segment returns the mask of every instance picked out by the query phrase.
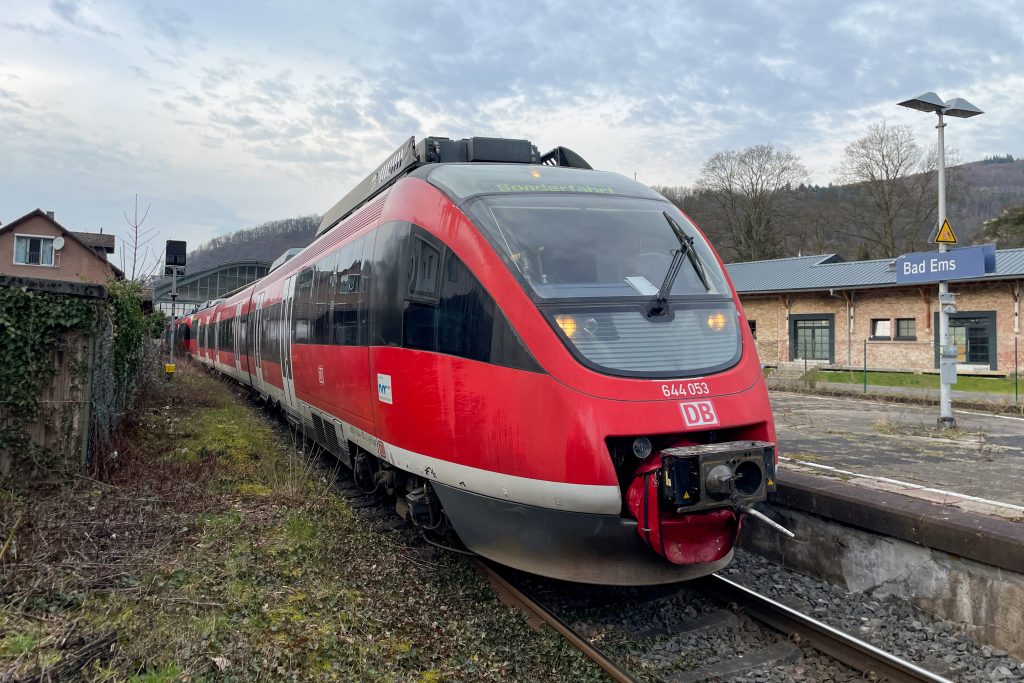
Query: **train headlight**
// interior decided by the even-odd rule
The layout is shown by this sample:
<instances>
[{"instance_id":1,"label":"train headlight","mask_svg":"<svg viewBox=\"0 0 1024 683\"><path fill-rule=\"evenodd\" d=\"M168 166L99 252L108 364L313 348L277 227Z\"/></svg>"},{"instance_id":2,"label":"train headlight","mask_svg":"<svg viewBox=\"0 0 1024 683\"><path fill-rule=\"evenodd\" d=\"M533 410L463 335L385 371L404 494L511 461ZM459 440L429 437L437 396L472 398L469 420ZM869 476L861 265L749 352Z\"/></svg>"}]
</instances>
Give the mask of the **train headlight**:
<instances>
[{"instance_id":1,"label":"train headlight","mask_svg":"<svg viewBox=\"0 0 1024 683\"><path fill-rule=\"evenodd\" d=\"M559 315L555 317L555 321L568 338L572 338L576 332L577 328L577 322L572 316L566 315Z\"/></svg>"},{"instance_id":2,"label":"train headlight","mask_svg":"<svg viewBox=\"0 0 1024 683\"><path fill-rule=\"evenodd\" d=\"M643 460L650 456L653 449L651 440L646 437L639 437L634 440L632 446L633 454L639 459Z\"/></svg>"},{"instance_id":3,"label":"train headlight","mask_svg":"<svg viewBox=\"0 0 1024 683\"><path fill-rule=\"evenodd\" d=\"M721 312L715 312L708 315L706 322L708 327L713 331L716 332L723 330L726 324L726 316Z\"/></svg>"}]
</instances>

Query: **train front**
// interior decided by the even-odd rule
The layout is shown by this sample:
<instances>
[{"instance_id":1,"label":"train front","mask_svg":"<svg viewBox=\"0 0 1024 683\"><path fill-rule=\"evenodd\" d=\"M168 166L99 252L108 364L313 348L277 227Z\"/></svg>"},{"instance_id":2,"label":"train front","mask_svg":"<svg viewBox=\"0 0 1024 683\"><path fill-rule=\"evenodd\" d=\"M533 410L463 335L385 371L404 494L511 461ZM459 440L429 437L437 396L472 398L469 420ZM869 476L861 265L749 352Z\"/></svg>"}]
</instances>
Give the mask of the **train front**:
<instances>
[{"instance_id":1,"label":"train front","mask_svg":"<svg viewBox=\"0 0 1024 683\"><path fill-rule=\"evenodd\" d=\"M489 278L497 301L551 380L511 408L524 418L537 449L517 455L524 471L542 461L565 482L564 499L539 507L491 501L484 506L469 503L455 491L442 492L443 503L467 546L503 563L539 573L582 582L635 585L683 580L711 573L729 562L746 510L773 489L776 463L774 424L752 334L720 260L700 232L679 210L651 189L615 174L586 170L524 166L443 166L429 173L429 180L456 201L504 264L494 275L510 273L518 285L516 295L502 294L502 277ZM593 508L568 506L566 501L585 498L580 483L609 499Z\"/></svg>"}]
</instances>

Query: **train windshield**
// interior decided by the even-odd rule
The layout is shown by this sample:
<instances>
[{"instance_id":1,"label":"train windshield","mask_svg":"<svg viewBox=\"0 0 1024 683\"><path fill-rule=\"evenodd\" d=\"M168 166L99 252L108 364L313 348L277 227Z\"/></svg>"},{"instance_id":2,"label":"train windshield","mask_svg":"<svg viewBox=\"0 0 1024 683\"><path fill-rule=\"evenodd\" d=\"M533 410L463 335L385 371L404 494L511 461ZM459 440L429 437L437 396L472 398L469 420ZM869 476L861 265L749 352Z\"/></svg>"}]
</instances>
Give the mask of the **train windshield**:
<instances>
[{"instance_id":1,"label":"train windshield","mask_svg":"<svg viewBox=\"0 0 1024 683\"><path fill-rule=\"evenodd\" d=\"M528 195L485 195L467 204L468 212L513 269L540 299L654 297L665 287L670 296L728 296L728 288L716 258L698 231L666 202L628 197L575 195ZM674 257L681 261L673 270Z\"/></svg>"},{"instance_id":2,"label":"train windshield","mask_svg":"<svg viewBox=\"0 0 1024 683\"><path fill-rule=\"evenodd\" d=\"M718 260L697 229L659 193L616 174L560 168L477 164L473 165L439 165L427 177L453 198L481 230L509 268L533 296L543 314L579 361L601 373L632 377L690 377L721 371L736 364L741 356L740 318Z\"/></svg>"}]
</instances>

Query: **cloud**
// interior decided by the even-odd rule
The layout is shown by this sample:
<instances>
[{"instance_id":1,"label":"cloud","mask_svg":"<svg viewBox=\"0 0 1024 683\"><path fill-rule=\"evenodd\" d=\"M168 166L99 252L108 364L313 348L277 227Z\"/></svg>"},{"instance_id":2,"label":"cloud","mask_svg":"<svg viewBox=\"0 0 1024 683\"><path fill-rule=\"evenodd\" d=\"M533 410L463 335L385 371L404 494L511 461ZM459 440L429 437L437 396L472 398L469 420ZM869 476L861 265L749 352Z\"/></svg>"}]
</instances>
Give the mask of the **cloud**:
<instances>
[{"instance_id":1,"label":"cloud","mask_svg":"<svg viewBox=\"0 0 1024 683\"><path fill-rule=\"evenodd\" d=\"M895 107L895 102L924 90L967 97L989 113L947 131L968 160L992 153L1024 153L1024 138L1011 123L1024 98L1018 66L1024 62L1024 16L991 1L895 9L883 2L812 3L781 0L581 5L561 0L537 0L527 6L453 0L404 0L357 4L307 0L299 5L257 4L240 11L217 3L104 0L55 0L50 4L16 3L3 16L6 42L0 62L0 133L9 170L0 172L0 203L59 187L81 187L80 199L124 183L161 188L148 194L212 195L250 220L324 209L410 135L530 137L543 151L559 144L570 146L599 168L617 170L653 184L693 184L705 158L718 151L769 142L800 154L818 182L827 182L846 145L882 116L913 124L922 145L934 140L933 120ZM182 214L181 225L207 225L208 217ZM118 41L96 41L116 28L123 34ZM200 211L202 202L176 204L183 211ZM58 34L41 52L38 37ZM136 19L134 31L115 19Z\"/></svg>"},{"instance_id":2,"label":"cloud","mask_svg":"<svg viewBox=\"0 0 1024 683\"><path fill-rule=\"evenodd\" d=\"M200 46L205 45L205 38L194 28L192 18L188 13L177 7L156 6L151 3L145 3L139 10L139 16L143 25L151 35L155 35L177 46L195 45Z\"/></svg>"},{"instance_id":3,"label":"cloud","mask_svg":"<svg viewBox=\"0 0 1024 683\"><path fill-rule=\"evenodd\" d=\"M82 0L50 0L50 10L65 22L82 30L102 36L109 36L118 37L118 33L103 26L98 19L95 12Z\"/></svg>"},{"instance_id":4,"label":"cloud","mask_svg":"<svg viewBox=\"0 0 1024 683\"><path fill-rule=\"evenodd\" d=\"M12 31L27 33L39 37L51 37L57 34L59 30L56 26L52 24L44 26L40 26L27 23L16 22L14 23L6 23L0 24L3 28Z\"/></svg>"}]
</instances>

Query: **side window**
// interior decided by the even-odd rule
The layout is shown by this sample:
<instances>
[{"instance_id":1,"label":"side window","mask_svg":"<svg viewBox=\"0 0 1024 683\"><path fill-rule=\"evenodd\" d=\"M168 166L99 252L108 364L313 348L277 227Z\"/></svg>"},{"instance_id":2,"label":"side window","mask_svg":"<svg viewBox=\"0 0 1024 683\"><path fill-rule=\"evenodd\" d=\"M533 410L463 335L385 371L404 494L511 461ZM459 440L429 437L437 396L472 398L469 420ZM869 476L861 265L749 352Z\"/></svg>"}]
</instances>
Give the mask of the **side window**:
<instances>
[{"instance_id":1,"label":"side window","mask_svg":"<svg viewBox=\"0 0 1024 683\"><path fill-rule=\"evenodd\" d=\"M494 324L494 302L475 277L454 253L449 253L446 261L440 301L438 327L439 337L438 352L489 362Z\"/></svg>"},{"instance_id":2,"label":"side window","mask_svg":"<svg viewBox=\"0 0 1024 683\"><path fill-rule=\"evenodd\" d=\"M441 285L441 293L438 317L438 344L437 351L479 361L538 372L540 369L490 295L473 274L455 254L448 250Z\"/></svg>"},{"instance_id":3,"label":"side window","mask_svg":"<svg viewBox=\"0 0 1024 683\"><path fill-rule=\"evenodd\" d=\"M308 266L299 274L295 287L294 299L292 304L293 334L294 343L311 343L313 287L314 277L314 266Z\"/></svg>"},{"instance_id":4,"label":"side window","mask_svg":"<svg viewBox=\"0 0 1024 683\"><path fill-rule=\"evenodd\" d=\"M331 344L331 309L337 254L332 254L317 262L314 273L313 290L311 307L312 333L311 343L319 344Z\"/></svg>"},{"instance_id":5,"label":"side window","mask_svg":"<svg viewBox=\"0 0 1024 683\"><path fill-rule=\"evenodd\" d=\"M362 275L362 258L364 237L342 247L338 258L334 290L334 304L332 318L332 343L338 345L359 345L359 328L358 305L360 294Z\"/></svg>"},{"instance_id":6,"label":"side window","mask_svg":"<svg viewBox=\"0 0 1024 683\"><path fill-rule=\"evenodd\" d=\"M239 353L246 354L246 350L248 333L248 329L247 325L248 315L242 315L239 319L238 332L239 330L238 349Z\"/></svg>"},{"instance_id":7,"label":"side window","mask_svg":"<svg viewBox=\"0 0 1024 683\"><path fill-rule=\"evenodd\" d=\"M383 224L377 228L373 252L369 285L371 289L370 304L370 331L367 343L373 346L402 346L402 337L403 302L406 289L404 278L406 274L402 266L405 258L405 246L409 238L410 227L408 223L395 221Z\"/></svg>"},{"instance_id":8,"label":"side window","mask_svg":"<svg viewBox=\"0 0 1024 683\"><path fill-rule=\"evenodd\" d=\"M408 285L408 294L432 299L436 298L438 291L438 282L441 264L441 249L429 243L426 238L414 230L414 236L411 243L407 277Z\"/></svg>"},{"instance_id":9,"label":"side window","mask_svg":"<svg viewBox=\"0 0 1024 683\"><path fill-rule=\"evenodd\" d=\"M438 351L439 284L443 252L446 251L441 243L414 225L409 243L409 252L407 258L406 283L407 283L403 317L403 347L431 351Z\"/></svg>"}]
</instances>

